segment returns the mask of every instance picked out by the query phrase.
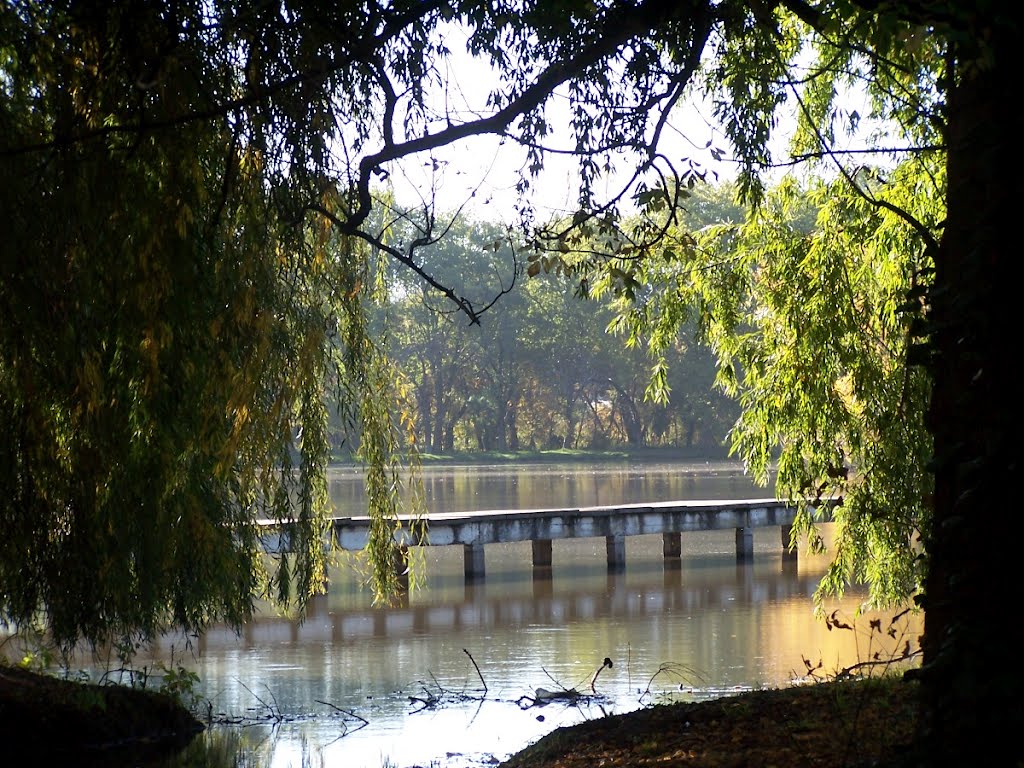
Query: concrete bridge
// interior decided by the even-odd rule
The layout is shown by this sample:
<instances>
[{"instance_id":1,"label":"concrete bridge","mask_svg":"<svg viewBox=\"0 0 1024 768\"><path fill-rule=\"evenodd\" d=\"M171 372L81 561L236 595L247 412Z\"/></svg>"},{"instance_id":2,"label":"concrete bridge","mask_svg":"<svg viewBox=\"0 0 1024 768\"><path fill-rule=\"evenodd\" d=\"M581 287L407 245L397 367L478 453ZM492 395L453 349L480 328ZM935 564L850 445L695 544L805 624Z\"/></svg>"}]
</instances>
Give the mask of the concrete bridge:
<instances>
[{"instance_id":1,"label":"concrete bridge","mask_svg":"<svg viewBox=\"0 0 1024 768\"><path fill-rule=\"evenodd\" d=\"M785 557L796 557L796 552L788 549L791 528L796 514L796 508L775 499L747 499L741 500L677 501L561 509L501 510L427 514L419 520L407 519L396 533L396 565L403 571L403 547L423 545L434 546L462 546L464 551L464 572L467 582L482 579L486 573L485 548L487 544L530 541L532 545L532 564L535 570L552 566L552 541L561 539L593 537L605 538L608 571L619 571L625 567L625 538L633 535L662 534L663 553L666 560L679 559L682 553L681 534L688 532L735 529L737 561L747 561L753 557L753 528L775 526L780 529L780 544ZM368 542L370 519L367 515L333 518L332 531L337 545L346 550L362 550ZM288 547L286 531L266 536L265 545L269 551L286 551ZM830 505L822 510L825 522L830 518Z\"/></svg>"}]
</instances>

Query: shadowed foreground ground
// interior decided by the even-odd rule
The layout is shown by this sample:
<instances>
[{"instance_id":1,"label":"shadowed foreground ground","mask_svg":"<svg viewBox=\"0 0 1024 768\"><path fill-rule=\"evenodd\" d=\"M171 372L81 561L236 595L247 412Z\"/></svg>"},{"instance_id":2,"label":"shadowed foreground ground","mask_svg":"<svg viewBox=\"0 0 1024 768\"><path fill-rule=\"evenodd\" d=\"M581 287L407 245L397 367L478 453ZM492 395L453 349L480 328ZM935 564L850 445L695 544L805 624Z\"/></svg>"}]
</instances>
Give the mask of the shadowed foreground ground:
<instances>
[{"instance_id":1,"label":"shadowed foreground ground","mask_svg":"<svg viewBox=\"0 0 1024 768\"><path fill-rule=\"evenodd\" d=\"M576 768L642 766L702 768L777 768L899 766L906 755L916 723L916 684L892 677L880 680L817 683L799 687L756 691L704 702L661 705L556 730L503 764L501 768ZM34 764L101 764L104 755L122 762L125 753L147 757L175 754L204 728L200 722L171 699L160 694L113 685L83 685L0 665L0 741L14 754L28 753Z\"/></svg>"},{"instance_id":2,"label":"shadowed foreground ground","mask_svg":"<svg viewBox=\"0 0 1024 768\"><path fill-rule=\"evenodd\" d=\"M204 729L203 725L190 713L169 696L126 686L85 684L36 673L12 666L0 664L0 744L13 755L21 755L25 765L102 765L105 757L117 756L119 760L132 756L142 758L176 752Z\"/></svg>"},{"instance_id":3,"label":"shadowed foreground ground","mask_svg":"<svg viewBox=\"0 0 1024 768\"><path fill-rule=\"evenodd\" d=\"M557 730L502 764L501 768L609 768L641 766L704 768L789 768L899 765L907 755L916 723L916 685L895 677L879 680L818 683L792 688L756 691L710 701L659 706Z\"/></svg>"}]
</instances>

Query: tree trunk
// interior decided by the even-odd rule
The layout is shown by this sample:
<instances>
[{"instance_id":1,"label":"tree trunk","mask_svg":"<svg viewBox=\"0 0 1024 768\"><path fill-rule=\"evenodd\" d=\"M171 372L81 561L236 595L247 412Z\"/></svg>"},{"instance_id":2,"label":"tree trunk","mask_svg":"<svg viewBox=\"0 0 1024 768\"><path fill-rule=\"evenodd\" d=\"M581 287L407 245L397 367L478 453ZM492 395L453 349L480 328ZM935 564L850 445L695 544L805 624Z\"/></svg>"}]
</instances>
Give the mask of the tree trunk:
<instances>
[{"instance_id":1,"label":"tree trunk","mask_svg":"<svg viewBox=\"0 0 1024 768\"><path fill-rule=\"evenodd\" d=\"M562 444L562 448L575 448L577 443L577 429L576 408L579 395L579 391L576 385L573 384L563 389L564 395L562 403L563 407L563 415L565 422L565 433Z\"/></svg>"},{"instance_id":2,"label":"tree trunk","mask_svg":"<svg viewBox=\"0 0 1024 768\"><path fill-rule=\"evenodd\" d=\"M1020 205L1022 123L1016 97L1020 82L1011 75L1013 32L977 16L974 21L981 29L959 30L957 40L986 45L986 61L959 56L970 64L949 96L948 219L938 254L933 295L933 396L929 419L935 443L935 515L927 548L930 559L925 601L925 636L923 644L921 742L929 765L1020 765L1024 730L1019 633L1014 621L1020 571L1019 506L1013 499L1019 488L1017 447L1011 443L1012 411L1018 409L1020 390L1012 370L1018 355L1017 329L1011 318L1020 254L1012 227Z\"/></svg>"},{"instance_id":3,"label":"tree trunk","mask_svg":"<svg viewBox=\"0 0 1024 768\"><path fill-rule=\"evenodd\" d=\"M643 447L646 443L644 429L636 402L632 396L613 382L609 382L616 392L615 405L626 441L631 447Z\"/></svg>"},{"instance_id":4,"label":"tree trunk","mask_svg":"<svg viewBox=\"0 0 1024 768\"><path fill-rule=\"evenodd\" d=\"M507 442L509 451L520 451L520 440L518 431L517 408L517 404L513 403L507 407L505 417L505 429L508 435Z\"/></svg>"},{"instance_id":5,"label":"tree trunk","mask_svg":"<svg viewBox=\"0 0 1024 768\"><path fill-rule=\"evenodd\" d=\"M433 366L434 395L433 399L435 408L434 412L433 433L431 443L433 450L443 452L444 440L444 428L446 421L446 407L447 397L444 370L440 362L436 362Z\"/></svg>"},{"instance_id":6,"label":"tree trunk","mask_svg":"<svg viewBox=\"0 0 1024 768\"><path fill-rule=\"evenodd\" d=\"M432 442L433 432L431 384L425 373L423 379L416 387L416 398L419 414L420 437L427 452L432 452L433 448Z\"/></svg>"}]
</instances>

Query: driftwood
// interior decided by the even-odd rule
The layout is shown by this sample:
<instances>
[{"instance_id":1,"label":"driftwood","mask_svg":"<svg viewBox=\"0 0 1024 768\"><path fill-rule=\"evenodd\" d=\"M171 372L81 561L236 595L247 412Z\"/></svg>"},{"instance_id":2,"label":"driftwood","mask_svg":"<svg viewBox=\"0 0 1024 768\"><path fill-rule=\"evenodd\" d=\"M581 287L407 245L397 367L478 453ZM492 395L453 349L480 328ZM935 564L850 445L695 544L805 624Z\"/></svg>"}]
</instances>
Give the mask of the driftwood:
<instances>
[{"instance_id":1,"label":"driftwood","mask_svg":"<svg viewBox=\"0 0 1024 768\"><path fill-rule=\"evenodd\" d=\"M267 724L278 724L312 719L316 716L312 714L290 714L282 711L272 691L268 691L270 701L265 701L247 686L239 681L242 686L258 701L259 707L248 708L246 715L230 715L223 713L214 713L212 701L207 703L207 724L211 725L238 726L242 727ZM317 703L330 707L342 721L342 736L359 730L369 725L369 721L352 711L326 701L316 700Z\"/></svg>"},{"instance_id":2,"label":"driftwood","mask_svg":"<svg viewBox=\"0 0 1024 768\"><path fill-rule=\"evenodd\" d=\"M488 690L487 684L473 656L467 649L462 649L472 663L481 684L482 693L476 694L463 691L452 691L443 687L431 673L431 678L437 689L436 693L428 689L425 685L421 683L422 696L408 696L410 703L419 707L412 712L418 712L426 710L432 710L449 703L463 703L467 701L485 701Z\"/></svg>"},{"instance_id":3,"label":"driftwood","mask_svg":"<svg viewBox=\"0 0 1024 768\"><path fill-rule=\"evenodd\" d=\"M604 698L597 690L597 681L603 670L613 668L613 661L607 656L589 679L589 693L579 685L567 687L558 682L546 669L541 668L556 687L536 687L531 695L524 695L508 703L515 703L522 709L545 706L557 702L570 705L599 702ZM480 682L480 687L471 691L455 691L447 689L431 674L432 687L420 681L420 691L406 694L409 704L414 705L413 713L474 701L482 704L486 701L489 688L480 668L467 648L462 650L469 659ZM296 715L283 713L271 692L266 702L250 690L260 706L242 717L231 717L223 714L214 716L211 710L208 716L208 721L224 725L246 725L262 723L279 723L310 718L316 715ZM329 702L317 700L319 704L329 707L343 720L342 736L368 726L370 722L353 711ZM668 666L663 665L650 680L671 671ZM645 695L650 693L650 682Z\"/></svg>"},{"instance_id":4,"label":"driftwood","mask_svg":"<svg viewBox=\"0 0 1024 768\"><path fill-rule=\"evenodd\" d=\"M574 700L580 698L584 694L580 694L576 689L554 690L549 690L541 687L535 688L535 700L544 702L556 700Z\"/></svg>"},{"instance_id":5,"label":"driftwood","mask_svg":"<svg viewBox=\"0 0 1024 768\"><path fill-rule=\"evenodd\" d=\"M350 710L346 710L331 703L320 700L315 700L319 703L332 708L342 716L358 721L359 725L350 729L347 721L343 721L344 729L342 735L357 731L369 725L369 721Z\"/></svg>"},{"instance_id":6,"label":"driftwood","mask_svg":"<svg viewBox=\"0 0 1024 768\"><path fill-rule=\"evenodd\" d=\"M574 703L583 700L590 701L601 698L596 689L597 678L604 669L613 667L613 661L607 656L592 677L590 683L591 694L582 693L574 687L568 688L562 686L556 690L540 687L536 688L532 697L527 695L521 696L516 702L522 710L535 706L540 707L556 701ZM544 670L548 677L554 679Z\"/></svg>"}]
</instances>

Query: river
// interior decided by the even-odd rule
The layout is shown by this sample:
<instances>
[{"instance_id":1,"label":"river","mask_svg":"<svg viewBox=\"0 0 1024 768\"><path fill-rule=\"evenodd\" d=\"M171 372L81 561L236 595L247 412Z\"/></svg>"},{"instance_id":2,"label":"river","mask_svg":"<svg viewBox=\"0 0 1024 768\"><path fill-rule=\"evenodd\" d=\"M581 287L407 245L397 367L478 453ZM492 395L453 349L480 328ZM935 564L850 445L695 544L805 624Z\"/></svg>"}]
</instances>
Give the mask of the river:
<instances>
[{"instance_id":1,"label":"river","mask_svg":"<svg viewBox=\"0 0 1024 768\"><path fill-rule=\"evenodd\" d=\"M896 626L895 636L869 628L872 614L853 620L861 592L831 606L854 630L831 629L814 616L812 596L828 561L801 548L796 561L783 557L778 528L755 529L753 561L737 563L733 531L683 534L683 556L676 567L662 561L660 535L627 538L625 570L608 572L603 539L554 541L552 571L538 578L531 569L530 543L488 546L486 580L464 584L461 546L424 549L425 583L396 608L374 608L358 568L343 557L332 567L330 591L315 601L304 623L263 611L239 638L224 629L211 631L190 645L168 641L155 657L198 675L198 692L216 721L170 768L193 764L293 768L323 765L350 768L472 767L495 764L557 727L662 702L705 699L763 687L789 686L875 656L882 658L921 632L916 617ZM772 495L752 483L736 464L596 464L428 468L423 475L430 511L543 508L688 499L739 499ZM359 471L339 469L331 471L330 494L338 513L365 511ZM582 694L578 698L539 702L537 688Z\"/></svg>"}]
</instances>

